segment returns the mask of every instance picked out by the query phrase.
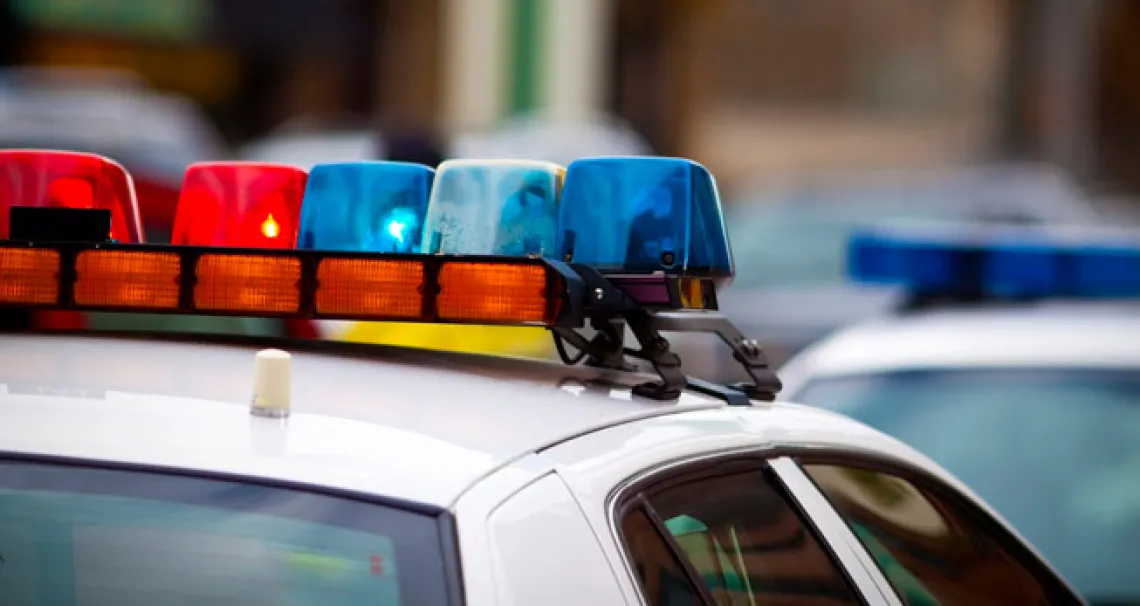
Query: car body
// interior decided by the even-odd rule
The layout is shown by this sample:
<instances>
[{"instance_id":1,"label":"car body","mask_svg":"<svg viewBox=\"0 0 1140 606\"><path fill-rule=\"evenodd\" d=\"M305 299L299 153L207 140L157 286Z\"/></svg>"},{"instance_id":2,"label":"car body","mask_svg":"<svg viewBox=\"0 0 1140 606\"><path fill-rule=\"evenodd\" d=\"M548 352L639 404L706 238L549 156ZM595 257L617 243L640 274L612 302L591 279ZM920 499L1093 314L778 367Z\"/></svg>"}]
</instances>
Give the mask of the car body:
<instances>
[{"instance_id":1,"label":"car body","mask_svg":"<svg viewBox=\"0 0 1140 606\"><path fill-rule=\"evenodd\" d=\"M1091 603L1138 603L1140 586L1135 574L1140 532L1140 500L1136 499L1135 479L1140 472L1140 339L1140 306L1130 302L1056 301L1027 304L998 303L928 308L893 314L843 329L803 350L780 370L786 397L852 416L910 444L953 472L1002 513L1046 555Z\"/></svg>"},{"instance_id":2,"label":"car body","mask_svg":"<svg viewBox=\"0 0 1140 606\"><path fill-rule=\"evenodd\" d=\"M837 174L815 181L766 184L745 189L728 198L724 219L734 251L736 275L732 288L719 296L720 307L744 333L765 343L773 363L782 363L807 345L844 326L888 312L901 302L903 295L897 288L846 281L847 238L851 231L861 226L912 220L974 220L1026 224L1095 224L1101 215L1068 178L1054 170L1031 164L1003 164L950 170ZM700 375L719 380L741 378L730 358L709 355ZM699 351L700 342L685 345Z\"/></svg>"},{"instance_id":3,"label":"car body","mask_svg":"<svg viewBox=\"0 0 1140 606\"><path fill-rule=\"evenodd\" d=\"M790 604L899 604L933 596L944 603L1077 603L1061 579L966 487L912 448L840 415L787 403L732 406L692 393L670 404L633 398L628 387L641 376L540 362L352 344L174 336L9 333L0 336L0 526L6 593L20 605L122 602L133 598L217 604L664 604L752 598ZM282 419L250 414L255 354L268 345L291 352L290 415ZM975 576L960 576L925 564L921 557L945 557ZM962 524L976 543L962 545Z\"/></svg>"}]
</instances>

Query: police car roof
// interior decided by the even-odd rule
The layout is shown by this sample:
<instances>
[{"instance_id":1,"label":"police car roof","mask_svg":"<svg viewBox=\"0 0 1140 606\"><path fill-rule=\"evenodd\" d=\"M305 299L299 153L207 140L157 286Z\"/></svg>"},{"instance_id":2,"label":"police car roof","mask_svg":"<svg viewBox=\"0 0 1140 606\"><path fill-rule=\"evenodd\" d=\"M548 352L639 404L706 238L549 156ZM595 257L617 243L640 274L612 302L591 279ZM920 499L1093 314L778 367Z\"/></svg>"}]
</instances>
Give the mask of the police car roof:
<instances>
[{"instance_id":1,"label":"police car roof","mask_svg":"<svg viewBox=\"0 0 1140 606\"><path fill-rule=\"evenodd\" d=\"M1079 302L1050 302L1031 306L937 308L878 318L843 329L809 347L781 369L780 376L785 382L785 393L793 393L804 376L859 374L906 369L1007 367L1140 368L1140 340L1124 338L1124 335L1140 334L1140 305Z\"/></svg>"},{"instance_id":2,"label":"police car roof","mask_svg":"<svg viewBox=\"0 0 1140 606\"><path fill-rule=\"evenodd\" d=\"M0 338L0 422L0 452L232 475L350 491L446 508L479 480L525 455L543 450L583 434L633 422L664 422L698 414L687 431L723 432L728 424L760 424L747 432L793 442L813 436L830 445L868 449L943 473L915 451L846 417L793 404L730 410L719 401L688 393L678 402L662 403L632 399L626 387L587 391L580 382L599 377L602 371L543 362L370 346L303 344L288 348L293 354L293 407L286 431L248 412L255 354L263 344L200 342L121 336L15 334ZM723 414L722 423L709 424L706 414ZM624 381L644 381L647 377L625 376Z\"/></svg>"}]
</instances>

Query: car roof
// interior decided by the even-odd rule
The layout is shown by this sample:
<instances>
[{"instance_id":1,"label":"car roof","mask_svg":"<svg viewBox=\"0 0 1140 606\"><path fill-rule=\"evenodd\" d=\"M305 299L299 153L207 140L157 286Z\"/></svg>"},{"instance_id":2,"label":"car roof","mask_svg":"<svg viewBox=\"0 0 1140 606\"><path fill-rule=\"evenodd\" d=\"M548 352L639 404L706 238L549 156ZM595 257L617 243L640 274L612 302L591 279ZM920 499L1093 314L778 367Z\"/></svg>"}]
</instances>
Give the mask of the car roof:
<instances>
[{"instance_id":1,"label":"car roof","mask_svg":"<svg viewBox=\"0 0 1140 606\"><path fill-rule=\"evenodd\" d=\"M1129 303L1049 302L1035 305L929 309L881 317L840 330L807 348L784 366L779 373L785 384L785 394L793 394L806 377L835 376L911 369L1013 367L1117 368L1140 369L1140 340L1123 337L1140 333L1140 305Z\"/></svg>"},{"instance_id":2,"label":"car roof","mask_svg":"<svg viewBox=\"0 0 1140 606\"><path fill-rule=\"evenodd\" d=\"M274 340L199 335L194 342L170 335L84 335L15 333L0 337L0 453L244 477L337 490L441 508L450 507L469 488L496 471L530 455L596 432L632 423L703 412L736 415L737 410L709 397L686 392L677 403L632 399L629 387L651 377L547 362L346 343L294 342L283 348L292 353L292 414L284 422L249 414L255 354ZM789 436L845 441L849 446L898 458L898 454L867 435L871 430L844 416L812 410L813 420L805 423L803 407L768 405L766 433L787 442ZM715 427L701 421L693 426L715 434Z\"/></svg>"},{"instance_id":3,"label":"car roof","mask_svg":"<svg viewBox=\"0 0 1140 606\"><path fill-rule=\"evenodd\" d=\"M604 394L580 386L603 377L602 371L551 363L369 346L336 350L284 348L292 353L292 409L287 432L277 432L249 414L255 353L265 347L251 342L190 342L142 337L9 334L0 339L0 451L251 475L372 493L409 501L445 506L472 483L519 456L608 425L660 414L722 406L719 401L687 392L677 404L635 400L620 385ZM646 376L621 375L618 381L648 380ZM274 443L284 435L288 443Z\"/></svg>"}]
</instances>

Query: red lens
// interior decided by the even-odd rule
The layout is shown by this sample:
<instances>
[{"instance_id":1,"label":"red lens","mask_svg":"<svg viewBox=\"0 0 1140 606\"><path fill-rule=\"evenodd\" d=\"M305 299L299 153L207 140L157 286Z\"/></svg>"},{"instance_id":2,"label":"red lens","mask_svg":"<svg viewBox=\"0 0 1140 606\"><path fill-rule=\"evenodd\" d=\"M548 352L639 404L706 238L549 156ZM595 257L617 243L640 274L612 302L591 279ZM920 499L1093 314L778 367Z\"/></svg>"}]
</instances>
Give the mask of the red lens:
<instances>
[{"instance_id":1,"label":"red lens","mask_svg":"<svg viewBox=\"0 0 1140 606\"><path fill-rule=\"evenodd\" d=\"M132 179L123 167L110 159L94 154L44 150L0 150L0 239L9 237L9 209L14 206L59 207L110 210L112 215L111 237L120 241L134 243L143 241L140 218Z\"/></svg>"},{"instance_id":2,"label":"red lens","mask_svg":"<svg viewBox=\"0 0 1140 606\"><path fill-rule=\"evenodd\" d=\"M235 162L231 163L202 163L191 166L186 173L176 213L172 243L181 245L280 248L290 249L295 247L300 208L308 175L303 169L285 165Z\"/></svg>"}]
</instances>

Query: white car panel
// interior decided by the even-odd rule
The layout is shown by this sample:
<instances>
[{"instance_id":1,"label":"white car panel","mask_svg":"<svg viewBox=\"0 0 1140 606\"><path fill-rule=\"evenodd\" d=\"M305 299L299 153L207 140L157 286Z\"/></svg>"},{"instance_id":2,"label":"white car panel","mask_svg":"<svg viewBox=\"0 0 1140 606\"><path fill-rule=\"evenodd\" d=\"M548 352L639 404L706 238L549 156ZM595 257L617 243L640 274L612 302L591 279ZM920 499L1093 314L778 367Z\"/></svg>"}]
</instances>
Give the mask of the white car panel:
<instances>
[{"instance_id":1,"label":"white car panel","mask_svg":"<svg viewBox=\"0 0 1140 606\"><path fill-rule=\"evenodd\" d=\"M566 380L585 381L598 377L598 371L552 364L374 348L370 356L358 358L294 351L292 370L293 416L284 424L249 417L255 347L120 338L10 335L0 340L0 451L97 459L143 465L160 465L320 484L447 506L478 479L521 455L609 424L694 408L718 408L721 403L689 393L678 403L633 402L627 390L615 389L602 393L558 386Z\"/></svg>"},{"instance_id":2,"label":"white car panel","mask_svg":"<svg viewBox=\"0 0 1140 606\"><path fill-rule=\"evenodd\" d=\"M491 540L489 557L495 566L498 604L514 606L546 605L551 606L577 606L581 604L622 604L625 600L613 571L604 555L591 527L572 494L559 476L551 473L529 485L494 511L487 522L487 531ZM471 560L481 556L477 553L465 553ZM572 569L573 575L559 574Z\"/></svg>"}]
</instances>

